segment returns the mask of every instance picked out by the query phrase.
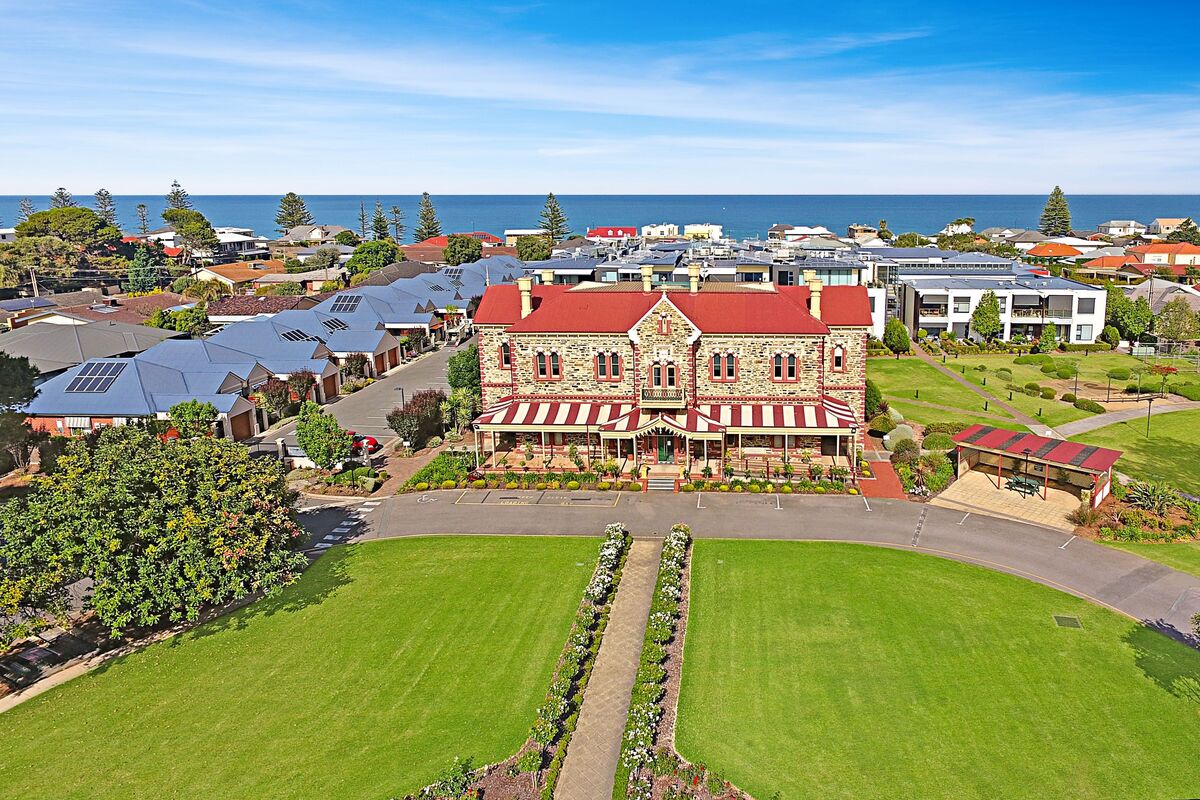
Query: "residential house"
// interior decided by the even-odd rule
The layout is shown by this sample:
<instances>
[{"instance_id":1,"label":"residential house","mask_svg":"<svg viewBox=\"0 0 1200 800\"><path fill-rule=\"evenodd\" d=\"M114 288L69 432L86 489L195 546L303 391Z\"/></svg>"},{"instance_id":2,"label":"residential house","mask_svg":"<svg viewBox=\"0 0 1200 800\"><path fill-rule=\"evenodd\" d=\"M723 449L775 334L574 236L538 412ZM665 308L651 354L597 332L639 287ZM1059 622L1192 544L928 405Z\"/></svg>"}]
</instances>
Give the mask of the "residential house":
<instances>
[{"instance_id":1,"label":"residential house","mask_svg":"<svg viewBox=\"0 0 1200 800\"><path fill-rule=\"evenodd\" d=\"M1013 246L1019 250L1027 251L1036 245L1047 240L1049 237L1036 230L1026 230L1004 239L1005 242Z\"/></svg>"},{"instance_id":2,"label":"residential house","mask_svg":"<svg viewBox=\"0 0 1200 800\"><path fill-rule=\"evenodd\" d=\"M1001 338L1008 340L1015 336L1040 337L1047 325L1054 325L1060 342L1094 344L1104 325L1107 295L1105 289L1061 278L1026 273L1001 276L913 276L901 280L898 289L898 316L913 334L922 329L935 336L947 330L959 337L981 338L971 327L971 317L982 296L990 290L1000 302Z\"/></svg>"},{"instance_id":3,"label":"residential house","mask_svg":"<svg viewBox=\"0 0 1200 800\"><path fill-rule=\"evenodd\" d=\"M1147 226L1135 220L1110 220L1100 224L1097 228L1098 233L1111 237L1135 237L1145 234L1149 230Z\"/></svg>"},{"instance_id":4,"label":"residential house","mask_svg":"<svg viewBox=\"0 0 1200 800\"><path fill-rule=\"evenodd\" d=\"M811 275L802 286L781 287L768 283L701 283L700 264L691 264L686 286L653 287L651 266L643 266L641 281L610 285L536 286L526 277L513 286L490 286L474 319L479 334L484 412L474 421L487 469L513 469L533 450L532 465L559 468L572 448L588 461L615 458L625 473L673 478L717 472L728 459L740 469L776 471L807 457L853 470L855 449L863 442L866 339L871 320L864 287L825 287Z\"/></svg>"},{"instance_id":5,"label":"residential house","mask_svg":"<svg viewBox=\"0 0 1200 800\"><path fill-rule=\"evenodd\" d=\"M294 273L270 273L254 278L251 282L254 291L265 290L281 284L292 283L299 284L303 293L309 295L313 295L326 291L335 291L345 286L348 281L348 271L344 266L339 266ZM330 283L335 287L331 289L324 288Z\"/></svg>"},{"instance_id":6,"label":"residential house","mask_svg":"<svg viewBox=\"0 0 1200 800\"><path fill-rule=\"evenodd\" d=\"M167 339L184 336L181 332L109 320L85 322L78 324L37 324L0 334L0 351L14 357L26 357L39 372L38 384L88 360L133 356Z\"/></svg>"},{"instance_id":7,"label":"residential house","mask_svg":"<svg viewBox=\"0 0 1200 800\"><path fill-rule=\"evenodd\" d=\"M1145 232L1148 235L1160 238L1165 237L1177 230L1188 218L1156 218L1150 223Z\"/></svg>"},{"instance_id":8,"label":"residential house","mask_svg":"<svg viewBox=\"0 0 1200 800\"><path fill-rule=\"evenodd\" d=\"M10 228L0 227L0 243L5 243L14 241L16 238L16 228Z\"/></svg>"},{"instance_id":9,"label":"residential house","mask_svg":"<svg viewBox=\"0 0 1200 800\"><path fill-rule=\"evenodd\" d=\"M50 299L57 298L65 305L56 305L50 308L40 307L11 321L13 326L17 328L36 323L46 323L62 325L81 325L94 321L113 321L133 325L145 324L158 310L171 311L191 307L195 303L182 295L170 292L156 292L152 294L136 296L116 295L107 296L96 292L77 292L64 295L51 295ZM75 304L64 304L73 299Z\"/></svg>"},{"instance_id":10,"label":"residential house","mask_svg":"<svg viewBox=\"0 0 1200 800\"><path fill-rule=\"evenodd\" d=\"M1077 277L1102 280L1123 281L1132 281L1135 277L1128 272L1121 272L1122 268L1130 264L1137 264L1136 257L1131 255L1104 255L1092 258L1072 268L1072 274Z\"/></svg>"},{"instance_id":11,"label":"residential house","mask_svg":"<svg viewBox=\"0 0 1200 800\"><path fill-rule=\"evenodd\" d=\"M877 237L880 232L878 227L862 224L850 224L847 229L847 237L851 239L858 239L861 237ZM832 234L827 230L824 230L824 232L816 235L828 236Z\"/></svg>"},{"instance_id":12,"label":"residential house","mask_svg":"<svg viewBox=\"0 0 1200 800\"><path fill-rule=\"evenodd\" d=\"M586 233L586 239L603 243L618 243L625 242L638 236L638 228L634 226L600 226L589 228Z\"/></svg>"},{"instance_id":13,"label":"residential house","mask_svg":"<svg viewBox=\"0 0 1200 800\"><path fill-rule=\"evenodd\" d=\"M197 260L217 264L268 256L267 238L256 235L251 228L228 226L214 228L219 243L213 249L194 252L190 255ZM157 242L168 248L176 248L181 253L182 243L178 238L173 226L166 226L150 232L140 239L147 241Z\"/></svg>"},{"instance_id":14,"label":"residential house","mask_svg":"<svg viewBox=\"0 0 1200 800\"><path fill-rule=\"evenodd\" d=\"M1060 244L1075 248L1083 254L1087 254L1106 247L1110 246L1111 243L1101 238L1090 239L1073 236L1062 236L1060 237L1052 237L1045 240L1044 243L1051 243Z\"/></svg>"},{"instance_id":15,"label":"residential house","mask_svg":"<svg viewBox=\"0 0 1200 800\"><path fill-rule=\"evenodd\" d=\"M641 226L641 236L646 239L677 239L680 235L679 225L672 223L659 223Z\"/></svg>"},{"instance_id":16,"label":"residential house","mask_svg":"<svg viewBox=\"0 0 1200 800\"><path fill-rule=\"evenodd\" d=\"M1123 287L1123 291L1132 299L1146 298L1149 303L1154 314L1160 313L1167 303L1181 297L1194 311L1200 313L1200 289L1173 281L1154 277L1150 278L1136 285ZM0 336L1 343L4 336Z\"/></svg>"},{"instance_id":17,"label":"residential house","mask_svg":"<svg viewBox=\"0 0 1200 800\"><path fill-rule=\"evenodd\" d=\"M537 229L506 229L504 232L504 244L509 247L515 247L518 239L525 236L542 236L546 234L544 229L539 228Z\"/></svg>"},{"instance_id":18,"label":"residential house","mask_svg":"<svg viewBox=\"0 0 1200 800\"><path fill-rule=\"evenodd\" d=\"M1025 259L1032 263L1045 264L1060 264L1077 258L1082 255L1082 251L1070 245L1049 241L1044 241L1031 248L1026 252Z\"/></svg>"},{"instance_id":19,"label":"residential house","mask_svg":"<svg viewBox=\"0 0 1200 800\"><path fill-rule=\"evenodd\" d=\"M270 316L288 310L305 310L313 307L326 298L304 295L234 295L216 299L207 303L207 314L210 322L217 327L261 316Z\"/></svg>"},{"instance_id":20,"label":"residential house","mask_svg":"<svg viewBox=\"0 0 1200 800\"><path fill-rule=\"evenodd\" d=\"M354 286L372 285L377 286L386 286L398 280L415 277L416 275L437 272L439 268L437 265L424 262L410 261L405 260L390 264L385 267L355 277Z\"/></svg>"},{"instance_id":21,"label":"residential house","mask_svg":"<svg viewBox=\"0 0 1200 800\"><path fill-rule=\"evenodd\" d=\"M271 259L205 266L194 271L193 277L201 281L217 281L229 289L232 294L253 294L255 281L265 275L276 274L286 274L285 261L278 259Z\"/></svg>"},{"instance_id":22,"label":"residential house","mask_svg":"<svg viewBox=\"0 0 1200 800\"><path fill-rule=\"evenodd\" d=\"M275 243L280 244L323 244L335 242L336 236L340 233L349 229L338 225L300 225L292 228L282 235Z\"/></svg>"},{"instance_id":23,"label":"residential house","mask_svg":"<svg viewBox=\"0 0 1200 800\"><path fill-rule=\"evenodd\" d=\"M693 240L700 239L715 241L723 239L723 226L718 224L710 223L696 223L694 224L685 224L683 232L684 238Z\"/></svg>"},{"instance_id":24,"label":"residential house","mask_svg":"<svg viewBox=\"0 0 1200 800\"><path fill-rule=\"evenodd\" d=\"M502 245L506 244L504 240L490 233L483 231L472 231L431 237L415 244L422 246L445 248L449 243L449 239L451 235L471 238L479 240L484 248Z\"/></svg>"},{"instance_id":25,"label":"residential house","mask_svg":"<svg viewBox=\"0 0 1200 800\"><path fill-rule=\"evenodd\" d=\"M1128 248L1127 252L1137 258L1142 263L1152 265L1168 265L1193 266L1200 265L1200 246L1185 242L1171 243L1160 242L1144 245L1136 246Z\"/></svg>"}]
</instances>

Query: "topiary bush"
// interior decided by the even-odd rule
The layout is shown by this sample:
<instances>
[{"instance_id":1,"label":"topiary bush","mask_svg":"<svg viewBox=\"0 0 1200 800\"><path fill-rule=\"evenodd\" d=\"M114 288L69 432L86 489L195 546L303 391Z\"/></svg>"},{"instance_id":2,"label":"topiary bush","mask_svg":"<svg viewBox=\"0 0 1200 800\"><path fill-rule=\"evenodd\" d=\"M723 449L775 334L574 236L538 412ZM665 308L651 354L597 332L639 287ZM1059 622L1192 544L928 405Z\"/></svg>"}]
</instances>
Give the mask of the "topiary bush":
<instances>
[{"instance_id":1,"label":"topiary bush","mask_svg":"<svg viewBox=\"0 0 1200 800\"><path fill-rule=\"evenodd\" d=\"M1105 409L1098 403L1092 400L1084 398L1079 398L1073 403L1073 407L1096 414L1105 412Z\"/></svg>"},{"instance_id":2,"label":"topiary bush","mask_svg":"<svg viewBox=\"0 0 1200 800\"><path fill-rule=\"evenodd\" d=\"M569 490L577 490L580 488L580 484L577 480L572 480L567 482L566 487Z\"/></svg>"},{"instance_id":3,"label":"topiary bush","mask_svg":"<svg viewBox=\"0 0 1200 800\"><path fill-rule=\"evenodd\" d=\"M1053 388L1049 387L1043 387L1040 392L1041 399L1052 400L1056 396L1056 392Z\"/></svg>"},{"instance_id":4,"label":"topiary bush","mask_svg":"<svg viewBox=\"0 0 1200 800\"><path fill-rule=\"evenodd\" d=\"M1106 376L1114 381L1127 381L1131 375L1131 370L1127 368L1115 368L1107 371Z\"/></svg>"},{"instance_id":5,"label":"topiary bush","mask_svg":"<svg viewBox=\"0 0 1200 800\"><path fill-rule=\"evenodd\" d=\"M912 441L915 437L915 433L912 427L908 425L898 425L895 429L884 438L884 447L890 451L894 451L898 443L904 441Z\"/></svg>"},{"instance_id":6,"label":"topiary bush","mask_svg":"<svg viewBox=\"0 0 1200 800\"><path fill-rule=\"evenodd\" d=\"M1056 370L1055 375L1060 379L1066 380L1075 377L1077 371L1075 367L1071 366L1062 366Z\"/></svg>"},{"instance_id":7,"label":"topiary bush","mask_svg":"<svg viewBox=\"0 0 1200 800\"><path fill-rule=\"evenodd\" d=\"M950 435L943 433L927 433L922 440L922 448L929 450L936 450L943 451L953 449L956 445Z\"/></svg>"},{"instance_id":8,"label":"topiary bush","mask_svg":"<svg viewBox=\"0 0 1200 800\"><path fill-rule=\"evenodd\" d=\"M414 489L417 491L426 491L430 489L430 484L426 482L419 482L415 484Z\"/></svg>"},{"instance_id":9,"label":"topiary bush","mask_svg":"<svg viewBox=\"0 0 1200 800\"><path fill-rule=\"evenodd\" d=\"M893 431L897 424L888 414L881 414L869 423L869 430L879 435L884 435Z\"/></svg>"},{"instance_id":10,"label":"topiary bush","mask_svg":"<svg viewBox=\"0 0 1200 800\"><path fill-rule=\"evenodd\" d=\"M453 489L457 487L457 482L450 479L448 479L443 481L440 485L441 489L445 490L448 489Z\"/></svg>"},{"instance_id":11,"label":"topiary bush","mask_svg":"<svg viewBox=\"0 0 1200 800\"><path fill-rule=\"evenodd\" d=\"M1035 364L1040 365L1052 362L1052 357L1046 354L1036 353L1038 354L1030 354L1019 356L1014 359L1014 364L1020 364L1024 365Z\"/></svg>"},{"instance_id":12,"label":"topiary bush","mask_svg":"<svg viewBox=\"0 0 1200 800\"><path fill-rule=\"evenodd\" d=\"M1073 404L1078 399L1076 395L1068 392L1063 394L1060 399L1066 403Z\"/></svg>"},{"instance_id":13,"label":"topiary bush","mask_svg":"<svg viewBox=\"0 0 1200 800\"><path fill-rule=\"evenodd\" d=\"M1055 375L1058 369L1053 363L1047 363L1042 365L1040 370L1043 374L1050 375Z\"/></svg>"},{"instance_id":14,"label":"topiary bush","mask_svg":"<svg viewBox=\"0 0 1200 800\"><path fill-rule=\"evenodd\" d=\"M1200 401L1200 384L1185 384L1183 385L1173 385L1169 391L1173 394L1183 397L1188 400L1196 401Z\"/></svg>"}]
</instances>

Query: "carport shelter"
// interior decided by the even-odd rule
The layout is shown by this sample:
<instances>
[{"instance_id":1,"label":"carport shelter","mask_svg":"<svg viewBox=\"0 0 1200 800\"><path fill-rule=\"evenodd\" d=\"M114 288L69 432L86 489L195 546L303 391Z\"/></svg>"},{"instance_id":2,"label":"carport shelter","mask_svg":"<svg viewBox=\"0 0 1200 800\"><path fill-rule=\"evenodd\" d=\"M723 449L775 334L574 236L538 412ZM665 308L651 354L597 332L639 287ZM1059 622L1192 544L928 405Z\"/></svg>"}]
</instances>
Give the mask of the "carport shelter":
<instances>
[{"instance_id":1,"label":"carport shelter","mask_svg":"<svg viewBox=\"0 0 1200 800\"><path fill-rule=\"evenodd\" d=\"M1112 468L1121 455L1121 451L976 424L951 437L957 443L958 477L974 468L995 469L998 485L1002 485L1005 474L1042 479L1044 499L1051 479L1051 470L1055 471L1055 481L1075 489L1089 492L1091 506L1096 508L1111 490Z\"/></svg>"}]
</instances>

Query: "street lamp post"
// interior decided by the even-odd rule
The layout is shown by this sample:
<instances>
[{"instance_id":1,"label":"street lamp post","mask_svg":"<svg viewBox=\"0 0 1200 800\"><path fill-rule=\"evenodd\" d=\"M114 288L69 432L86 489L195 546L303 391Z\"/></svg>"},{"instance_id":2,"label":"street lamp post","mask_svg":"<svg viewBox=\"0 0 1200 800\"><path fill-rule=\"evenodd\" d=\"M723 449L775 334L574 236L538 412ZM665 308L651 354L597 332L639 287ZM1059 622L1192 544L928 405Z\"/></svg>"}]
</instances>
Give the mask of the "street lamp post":
<instances>
[{"instance_id":1,"label":"street lamp post","mask_svg":"<svg viewBox=\"0 0 1200 800\"><path fill-rule=\"evenodd\" d=\"M1152 404L1155 398L1151 396L1146 397L1147 405L1146 434L1147 439L1150 437L1150 430L1151 416Z\"/></svg>"},{"instance_id":2,"label":"street lamp post","mask_svg":"<svg viewBox=\"0 0 1200 800\"><path fill-rule=\"evenodd\" d=\"M1032 450L1030 448L1026 448L1022 451L1025 457L1024 473L1024 477L1028 480L1029 474L1029 458L1031 454Z\"/></svg>"}]
</instances>

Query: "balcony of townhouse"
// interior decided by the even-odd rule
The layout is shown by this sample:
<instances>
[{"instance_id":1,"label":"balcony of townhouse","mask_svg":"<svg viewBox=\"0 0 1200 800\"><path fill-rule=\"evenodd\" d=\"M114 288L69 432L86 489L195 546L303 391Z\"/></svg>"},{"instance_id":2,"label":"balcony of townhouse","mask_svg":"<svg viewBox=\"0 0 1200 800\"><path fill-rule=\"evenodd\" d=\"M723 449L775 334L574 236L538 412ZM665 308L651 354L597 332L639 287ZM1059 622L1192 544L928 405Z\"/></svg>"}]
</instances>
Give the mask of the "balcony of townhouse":
<instances>
[{"instance_id":1,"label":"balcony of townhouse","mask_svg":"<svg viewBox=\"0 0 1200 800\"><path fill-rule=\"evenodd\" d=\"M1047 319L1060 320L1070 320L1072 316L1071 308L1065 308L1022 306L1014 306L1011 313L1012 319L1032 319L1043 320Z\"/></svg>"},{"instance_id":2,"label":"balcony of townhouse","mask_svg":"<svg viewBox=\"0 0 1200 800\"><path fill-rule=\"evenodd\" d=\"M918 310L919 316L922 321L928 320L931 321L944 321L948 319L948 315L949 309L948 305L921 305Z\"/></svg>"},{"instance_id":3,"label":"balcony of townhouse","mask_svg":"<svg viewBox=\"0 0 1200 800\"><path fill-rule=\"evenodd\" d=\"M685 390L681 387L643 387L640 394L640 406L644 408L683 408L686 404Z\"/></svg>"}]
</instances>

